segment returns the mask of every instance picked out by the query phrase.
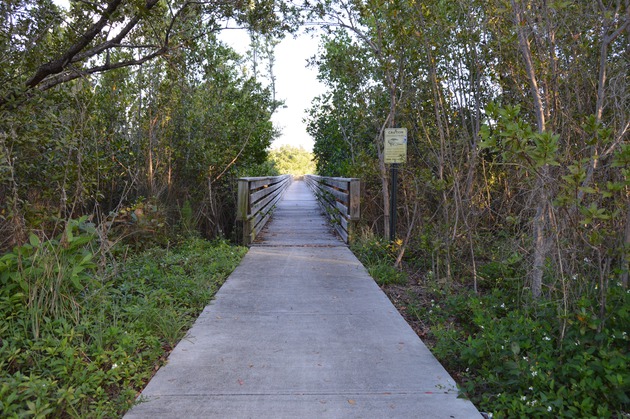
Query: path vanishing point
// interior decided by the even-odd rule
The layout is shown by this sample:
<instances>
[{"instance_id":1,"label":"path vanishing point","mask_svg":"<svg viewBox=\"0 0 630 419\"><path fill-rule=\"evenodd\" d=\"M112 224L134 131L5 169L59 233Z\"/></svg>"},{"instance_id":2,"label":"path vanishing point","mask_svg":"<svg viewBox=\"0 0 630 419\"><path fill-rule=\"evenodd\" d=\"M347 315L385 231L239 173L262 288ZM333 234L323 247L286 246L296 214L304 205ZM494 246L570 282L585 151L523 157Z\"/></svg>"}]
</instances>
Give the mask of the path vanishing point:
<instances>
[{"instance_id":1,"label":"path vanishing point","mask_svg":"<svg viewBox=\"0 0 630 419\"><path fill-rule=\"evenodd\" d=\"M346 245L333 234L312 193L302 181L296 181L290 186L266 228L184 338L171 353L167 364L158 371L140 396L141 401L126 414L126 418L481 418L480 414L471 402L459 398L455 383L398 312Z\"/></svg>"}]
</instances>

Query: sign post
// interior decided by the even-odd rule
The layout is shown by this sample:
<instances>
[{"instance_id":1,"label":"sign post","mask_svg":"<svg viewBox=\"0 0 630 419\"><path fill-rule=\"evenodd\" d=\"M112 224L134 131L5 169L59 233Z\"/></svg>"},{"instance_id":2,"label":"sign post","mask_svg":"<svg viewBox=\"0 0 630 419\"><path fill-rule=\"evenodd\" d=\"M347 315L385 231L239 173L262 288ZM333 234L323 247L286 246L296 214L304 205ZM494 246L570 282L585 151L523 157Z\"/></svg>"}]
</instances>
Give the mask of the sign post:
<instances>
[{"instance_id":1,"label":"sign post","mask_svg":"<svg viewBox=\"0 0 630 419\"><path fill-rule=\"evenodd\" d=\"M384 162L391 165L391 176L392 182L390 202L390 241L394 241L396 237L397 195L398 181L398 165L402 163L406 163L407 157L407 128L390 128L385 130L384 137Z\"/></svg>"},{"instance_id":2,"label":"sign post","mask_svg":"<svg viewBox=\"0 0 630 419\"><path fill-rule=\"evenodd\" d=\"M392 163L391 166L391 177L392 181L390 201L390 241L394 242L396 238L397 212L397 201L398 167L399 163Z\"/></svg>"}]
</instances>

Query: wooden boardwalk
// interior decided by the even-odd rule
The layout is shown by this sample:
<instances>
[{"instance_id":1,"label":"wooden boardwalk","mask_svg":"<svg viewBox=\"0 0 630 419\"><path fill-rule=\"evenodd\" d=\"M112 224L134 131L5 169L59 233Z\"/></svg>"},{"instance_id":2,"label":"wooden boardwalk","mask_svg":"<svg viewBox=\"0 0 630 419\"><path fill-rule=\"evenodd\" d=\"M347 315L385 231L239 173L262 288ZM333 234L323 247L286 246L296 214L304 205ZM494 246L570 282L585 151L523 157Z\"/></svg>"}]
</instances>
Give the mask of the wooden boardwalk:
<instances>
[{"instance_id":1,"label":"wooden boardwalk","mask_svg":"<svg viewBox=\"0 0 630 419\"><path fill-rule=\"evenodd\" d=\"M167 365L160 369L141 395L143 401L127 413L126 418L470 418L482 417L471 402L459 398L455 383L401 316L348 248L332 232L309 189L301 182L294 182L278 206L270 223L188 333L171 354Z\"/></svg>"}]
</instances>

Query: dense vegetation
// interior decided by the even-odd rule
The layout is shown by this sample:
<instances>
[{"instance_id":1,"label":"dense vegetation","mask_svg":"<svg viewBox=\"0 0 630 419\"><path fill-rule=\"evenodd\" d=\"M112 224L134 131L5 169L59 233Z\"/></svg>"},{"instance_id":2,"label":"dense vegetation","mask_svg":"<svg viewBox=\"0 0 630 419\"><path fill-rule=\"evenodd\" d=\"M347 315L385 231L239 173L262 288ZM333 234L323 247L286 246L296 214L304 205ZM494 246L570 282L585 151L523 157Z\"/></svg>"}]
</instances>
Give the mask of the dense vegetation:
<instances>
[{"instance_id":1,"label":"dense vegetation","mask_svg":"<svg viewBox=\"0 0 630 419\"><path fill-rule=\"evenodd\" d=\"M120 216L124 208L171 227L177 224L186 206L194 225L207 237L231 234L236 180L242 174L264 172L268 146L277 134L269 118L279 104L261 71L248 70L270 61L266 40L288 27L291 11L276 12L271 3L254 8L238 2L173 2L113 0L101 8L82 2L72 2L66 11L49 0L14 0L0 4L0 217L0 250L25 242L30 232L51 237L62 231L64 220L90 214L99 226L109 223L112 229L126 230L138 220ZM217 33L229 21L246 26L256 35L258 52L248 61L217 40ZM135 225L144 231L156 227Z\"/></svg>"},{"instance_id":2,"label":"dense vegetation","mask_svg":"<svg viewBox=\"0 0 630 419\"><path fill-rule=\"evenodd\" d=\"M245 250L220 241L213 243L196 238L188 238L172 248L148 250L125 259L119 254L116 264L103 264L103 248L99 246L94 226L85 220L69 222L61 237L42 242L33 234L27 243L0 257L0 315L2 319L0 349L0 409L3 417L117 417L127 410L174 346L182 337L228 275L238 264Z\"/></svg>"},{"instance_id":3,"label":"dense vegetation","mask_svg":"<svg viewBox=\"0 0 630 419\"><path fill-rule=\"evenodd\" d=\"M270 161L278 172L280 174L291 174L297 177L307 174L314 174L316 170L312 153L300 147L296 147L285 145L271 151L269 157Z\"/></svg>"},{"instance_id":4,"label":"dense vegetation","mask_svg":"<svg viewBox=\"0 0 630 419\"><path fill-rule=\"evenodd\" d=\"M551 300L532 301L530 294L523 292L523 280L526 275L522 260L514 254L504 261L485 264L482 269L487 283L481 292L475 293L464 284L451 283L448 287L436 279L429 266L408 260L404 270L393 268L400 244L384 242L377 237L367 236L353 246L353 250L410 324L459 384L463 396L470 398L481 411L490 413L495 417L576 417L622 417L628 410L628 335L630 295L619 283L611 284L606 305L607 315L605 326L593 311L593 300L584 296L564 318L559 319L557 305Z\"/></svg>"},{"instance_id":5,"label":"dense vegetation","mask_svg":"<svg viewBox=\"0 0 630 419\"><path fill-rule=\"evenodd\" d=\"M290 28L293 10L277 2L155 1L112 0L100 3L70 2L67 10L48 0L9 0L0 3L0 319L0 417L115 417L124 412L245 252L219 239L231 237L237 178L242 175L263 175L275 171L267 159L267 149L277 134L270 117L278 105L269 78L272 62L270 54L274 38ZM247 27L254 39L251 56L241 57L217 40L217 32L227 25ZM199 234L217 241L211 243L195 238Z\"/></svg>"},{"instance_id":6,"label":"dense vegetation","mask_svg":"<svg viewBox=\"0 0 630 419\"><path fill-rule=\"evenodd\" d=\"M190 320L238 257L239 249L194 240L174 249L170 245L198 231L207 238L232 237L236 177L276 173L305 156L280 150L272 163L266 150L277 133L269 119L280 103L274 96L273 48L279 37L307 21L324 28L320 52L312 59L329 91L314 101L307 123L315 142L314 153L319 174L362 178L362 236L355 250L388 292L481 409L502 416L621 416L629 412L628 328L628 265L630 258L630 93L628 75L630 51L630 5L627 0L565 1L522 0L336 1L294 3L270 0L243 1L111 0L105 3L71 2L67 11L49 0L11 0L0 3L0 253L0 305L1 397L4 415L82 415L87 411L112 416L123 411L164 352L181 336L180 316ZM388 127L408 128L408 162L400 168L398 206L390 208L390 178L383 156L383 130ZM253 52L245 59L217 40L216 33L230 23L249 29ZM209 257L199 264L208 283L191 271L187 258ZM397 214L396 241L389 243L389 217ZM174 286L187 278L203 295Z\"/></svg>"}]
</instances>

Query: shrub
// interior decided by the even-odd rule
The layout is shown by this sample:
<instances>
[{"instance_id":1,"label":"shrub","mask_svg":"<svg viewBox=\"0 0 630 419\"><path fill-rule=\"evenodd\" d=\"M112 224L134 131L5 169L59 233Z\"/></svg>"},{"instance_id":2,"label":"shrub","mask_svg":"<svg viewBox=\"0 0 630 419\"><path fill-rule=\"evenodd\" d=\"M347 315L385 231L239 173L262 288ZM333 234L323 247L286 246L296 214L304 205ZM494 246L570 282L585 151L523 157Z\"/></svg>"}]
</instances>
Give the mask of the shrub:
<instances>
[{"instance_id":1,"label":"shrub","mask_svg":"<svg viewBox=\"0 0 630 419\"><path fill-rule=\"evenodd\" d=\"M398 243L389 243L375 236L369 235L360 238L352 245L351 249L366 268L371 276L379 285L396 284L405 284L408 279L405 272L395 267L394 265Z\"/></svg>"},{"instance_id":2,"label":"shrub","mask_svg":"<svg viewBox=\"0 0 630 419\"><path fill-rule=\"evenodd\" d=\"M152 249L136 256L119 265L117 275L110 269L100 276L92 260L95 238L83 221L69 222L65 234L53 240L41 241L33 237L30 243L0 257L0 317L4 319L0 326L0 408L3 417L118 417L133 404L135 397L165 358L165 353L176 344L244 254L245 249L231 246L222 241L212 243L198 239L191 239L172 249Z\"/></svg>"},{"instance_id":3,"label":"shrub","mask_svg":"<svg viewBox=\"0 0 630 419\"><path fill-rule=\"evenodd\" d=\"M481 410L495 413L493 417L620 417L629 409L630 370L628 366L628 342L630 294L619 285L609 289L608 309L611 314L603 325L591 308L597 306L596 301L582 300L578 309L565 318L558 318L554 303L549 301L530 302L519 307L500 291L480 297L470 294L443 296L424 309L416 307L412 313L431 323L431 333L436 342L433 350L437 358L452 372L462 378L462 389Z\"/></svg>"}]
</instances>

